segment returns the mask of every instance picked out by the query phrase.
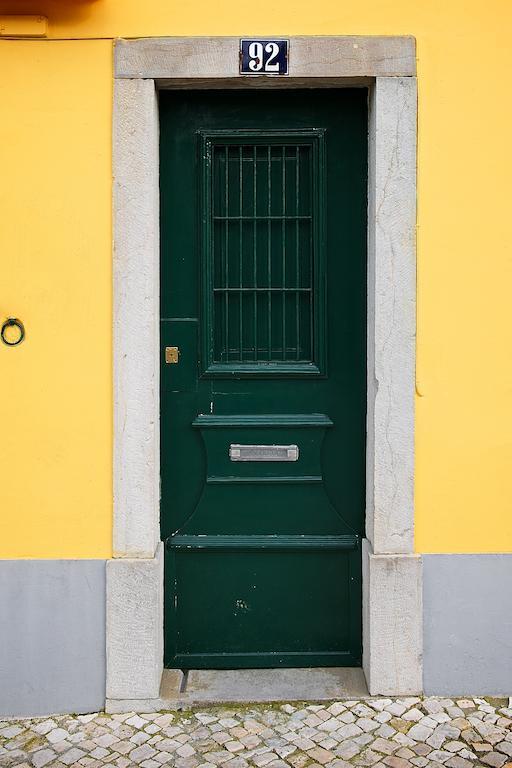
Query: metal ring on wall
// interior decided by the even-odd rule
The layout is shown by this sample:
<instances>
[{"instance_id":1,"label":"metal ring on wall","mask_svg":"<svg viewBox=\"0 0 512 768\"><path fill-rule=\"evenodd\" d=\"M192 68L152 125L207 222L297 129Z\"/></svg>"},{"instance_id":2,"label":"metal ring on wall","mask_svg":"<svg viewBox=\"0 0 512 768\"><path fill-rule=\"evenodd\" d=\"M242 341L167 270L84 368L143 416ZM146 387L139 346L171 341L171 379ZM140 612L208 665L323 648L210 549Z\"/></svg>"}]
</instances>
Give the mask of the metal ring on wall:
<instances>
[{"instance_id":1,"label":"metal ring on wall","mask_svg":"<svg viewBox=\"0 0 512 768\"><path fill-rule=\"evenodd\" d=\"M20 344L24 340L25 336L25 329L23 323L19 319L15 318L8 318L2 325L0 332L1 340L2 338L3 343L9 346L15 346ZM19 331L19 337L14 341L9 341L6 335L7 329L14 326L17 327Z\"/></svg>"}]
</instances>

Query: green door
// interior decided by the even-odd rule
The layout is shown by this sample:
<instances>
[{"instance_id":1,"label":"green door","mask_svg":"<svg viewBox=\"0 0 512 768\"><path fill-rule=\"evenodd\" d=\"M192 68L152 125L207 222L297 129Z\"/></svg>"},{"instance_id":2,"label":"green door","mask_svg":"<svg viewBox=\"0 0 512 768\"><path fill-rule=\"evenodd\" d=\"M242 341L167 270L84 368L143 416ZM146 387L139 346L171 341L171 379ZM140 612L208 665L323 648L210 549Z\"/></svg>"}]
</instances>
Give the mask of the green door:
<instances>
[{"instance_id":1,"label":"green door","mask_svg":"<svg viewBox=\"0 0 512 768\"><path fill-rule=\"evenodd\" d=\"M161 526L165 549L165 663L167 667L206 668L340 666L361 664L361 538L364 532L366 381L366 245L367 93L365 89L161 92Z\"/></svg>"}]
</instances>

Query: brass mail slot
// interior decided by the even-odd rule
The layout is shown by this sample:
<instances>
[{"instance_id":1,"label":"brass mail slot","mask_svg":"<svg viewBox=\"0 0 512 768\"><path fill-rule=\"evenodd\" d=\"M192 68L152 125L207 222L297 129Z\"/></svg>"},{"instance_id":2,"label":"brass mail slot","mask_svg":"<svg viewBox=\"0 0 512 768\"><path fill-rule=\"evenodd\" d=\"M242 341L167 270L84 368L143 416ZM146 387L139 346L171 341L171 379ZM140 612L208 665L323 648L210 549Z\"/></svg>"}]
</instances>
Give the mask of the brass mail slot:
<instances>
[{"instance_id":1,"label":"brass mail slot","mask_svg":"<svg viewBox=\"0 0 512 768\"><path fill-rule=\"evenodd\" d=\"M297 461L299 457L299 449L297 445L256 445L230 444L229 453L230 460L236 462L243 461L264 462L262 461L281 462L290 462Z\"/></svg>"}]
</instances>

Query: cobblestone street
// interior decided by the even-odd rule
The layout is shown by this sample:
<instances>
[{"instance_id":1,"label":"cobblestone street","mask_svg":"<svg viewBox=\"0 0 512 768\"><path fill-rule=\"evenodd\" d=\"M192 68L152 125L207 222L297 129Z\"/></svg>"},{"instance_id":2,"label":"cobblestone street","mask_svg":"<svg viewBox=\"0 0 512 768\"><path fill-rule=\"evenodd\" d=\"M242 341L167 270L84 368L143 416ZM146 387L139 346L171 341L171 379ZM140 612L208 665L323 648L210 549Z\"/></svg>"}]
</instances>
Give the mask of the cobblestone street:
<instances>
[{"instance_id":1,"label":"cobblestone street","mask_svg":"<svg viewBox=\"0 0 512 768\"><path fill-rule=\"evenodd\" d=\"M166 764L180 768L249 768L350 768L354 766L382 768L427 768L444 765L448 768L512 768L512 711L507 700L419 698L392 699L382 698L317 705L290 704L213 708L171 713L106 715L102 714L0 721L0 766L50 767L81 766L88 768L103 766L157 768Z\"/></svg>"}]
</instances>

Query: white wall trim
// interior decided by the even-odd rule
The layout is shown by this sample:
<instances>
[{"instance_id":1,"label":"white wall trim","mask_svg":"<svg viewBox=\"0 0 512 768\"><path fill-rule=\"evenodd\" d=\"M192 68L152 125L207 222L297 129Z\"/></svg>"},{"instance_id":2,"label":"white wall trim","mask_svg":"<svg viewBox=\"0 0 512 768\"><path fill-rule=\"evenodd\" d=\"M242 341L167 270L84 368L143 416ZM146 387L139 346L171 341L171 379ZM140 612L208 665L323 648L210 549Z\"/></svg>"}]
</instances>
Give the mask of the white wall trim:
<instances>
[{"instance_id":1,"label":"white wall trim","mask_svg":"<svg viewBox=\"0 0 512 768\"><path fill-rule=\"evenodd\" d=\"M416 92L414 39L409 37L307 38L290 39L290 77L249 81L238 74L238 38L172 38L115 42L114 136L114 559L109 563L107 596L118 604L135 600L147 601L150 580L161 597L163 569L155 564L150 578L138 578L137 558L153 559L159 538L159 278L158 119L156 89L160 87L251 87L257 82L265 87L277 87L370 84L369 156L367 534L363 556L363 619L364 668L371 693L406 694L421 691L421 558L413 554L414 512L414 380L415 360ZM134 632L134 642L123 648L121 665L118 661L121 635L130 631L130 614L111 605L107 633L107 678L111 698L140 699L157 698L155 679L161 669L162 629L162 597L152 602L151 636ZM400 642L412 649L404 666L400 655L388 653L379 638L398 631ZM137 664L148 648L153 661L131 685L123 670ZM402 603L396 599L397 588L410 597ZM133 578L116 570L124 566L133 569ZM405 621L397 622L398 610L402 611ZM409 635L404 634L408 622L412 629Z\"/></svg>"}]
</instances>

